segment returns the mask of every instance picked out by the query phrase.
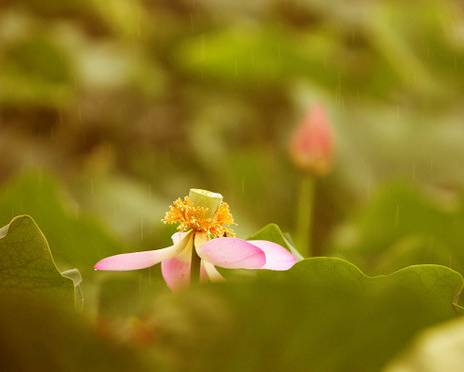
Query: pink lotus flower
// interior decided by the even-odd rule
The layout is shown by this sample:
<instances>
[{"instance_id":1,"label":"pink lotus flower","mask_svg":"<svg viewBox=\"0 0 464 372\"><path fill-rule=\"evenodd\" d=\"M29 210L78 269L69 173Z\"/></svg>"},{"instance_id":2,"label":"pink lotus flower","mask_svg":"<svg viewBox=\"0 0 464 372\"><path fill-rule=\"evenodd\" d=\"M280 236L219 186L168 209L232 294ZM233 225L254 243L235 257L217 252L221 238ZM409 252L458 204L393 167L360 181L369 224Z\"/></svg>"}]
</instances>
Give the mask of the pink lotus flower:
<instances>
[{"instance_id":1,"label":"pink lotus flower","mask_svg":"<svg viewBox=\"0 0 464 372\"><path fill-rule=\"evenodd\" d=\"M198 279L215 281L224 279L215 266L230 269L252 269L289 270L296 262L296 257L283 247L273 242L261 240L246 241L238 238L224 236L232 233L228 226L234 223L227 204L222 202L222 195L201 190L192 189L189 197L176 200L170 208L164 220L167 223L179 223L181 231L172 236L173 245L161 249L116 255L102 259L95 266L95 270L123 271L143 269L161 263L162 276L170 289L177 290L191 283L194 266L198 266Z\"/></svg>"},{"instance_id":2,"label":"pink lotus flower","mask_svg":"<svg viewBox=\"0 0 464 372\"><path fill-rule=\"evenodd\" d=\"M323 106L318 103L310 109L301 123L296 128L291 138L289 149L290 156L296 166L303 170L308 171L320 176L327 174L330 170L332 162L333 150L333 136L331 126Z\"/></svg>"}]
</instances>

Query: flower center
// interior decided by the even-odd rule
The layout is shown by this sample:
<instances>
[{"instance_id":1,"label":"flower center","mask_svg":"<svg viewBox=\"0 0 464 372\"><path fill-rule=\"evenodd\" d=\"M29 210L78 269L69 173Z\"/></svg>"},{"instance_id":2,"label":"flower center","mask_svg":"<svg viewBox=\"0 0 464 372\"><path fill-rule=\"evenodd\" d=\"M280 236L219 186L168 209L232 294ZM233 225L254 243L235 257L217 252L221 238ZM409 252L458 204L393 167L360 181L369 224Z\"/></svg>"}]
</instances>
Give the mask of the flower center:
<instances>
[{"instance_id":1,"label":"flower center","mask_svg":"<svg viewBox=\"0 0 464 372\"><path fill-rule=\"evenodd\" d=\"M205 232L212 238L227 236L234 236L232 229L228 226L235 224L228 204L224 202L221 194L199 189L191 189L189 195L183 198L179 198L172 203L163 220L165 224L178 224L178 231L184 231Z\"/></svg>"}]
</instances>

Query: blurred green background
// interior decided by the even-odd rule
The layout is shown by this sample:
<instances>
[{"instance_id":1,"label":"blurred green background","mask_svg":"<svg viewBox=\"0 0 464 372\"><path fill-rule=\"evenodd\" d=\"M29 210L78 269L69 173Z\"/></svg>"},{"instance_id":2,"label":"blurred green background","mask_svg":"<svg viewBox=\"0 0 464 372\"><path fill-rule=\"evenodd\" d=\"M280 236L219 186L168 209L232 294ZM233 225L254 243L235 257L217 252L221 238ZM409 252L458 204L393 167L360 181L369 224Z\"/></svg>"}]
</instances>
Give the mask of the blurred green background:
<instances>
[{"instance_id":1,"label":"blurred green background","mask_svg":"<svg viewBox=\"0 0 464 372\"><path fill-rule=\"evenodd\" d=\"M34 167L61 180L79 208L98 217L101 223L125 239L137 241L160 228L159 221L168 203L194 186L221 191L232 206L241 233L246 234L270 220L292 230L298 175L287 159L287 138L310 104L317 101L325 104L336 132L336 165L331 175L318 183L315 244L322 253L330 231L373 195L381 184L401 180L449 198L462 190L464 176L459 167L464 162L462 93L464 84L464 22L462 4L457 1L320 1L274 0L257 2L192 0L180 1L44 1L2 1L0 8L0 176L3 183L23 169Z\"/></svg>"},{"instance_id":2,"label":"blurred green background","mask_svg":"<svg viewBox=\"0 0 464 372\"><path fill-rule=\"evenodd\" d=\"M173 230L160 222L170 202L195 187L221 192L234 212L239 236L246 237L268 222L276 222L285 231L293 232L300 173L290 162L287 151L289 137L312 103L324 104L335 133L335 164L329 176L317 180L313 243L316 254L347 258L368 274L387 274L411 264L443 264L464 274L464 121L464 6L459 0L331 0L271 0L265 1L215 0L5 0L0 2L0 226L22 213L31 215L45 234L60 271L77 267L83 275L89 317L102 316L127 324L119 317L132 315L147 307L147 294L163 292L157 268L124 276L92 272L92 265L101 257L125 251L165 247ZM342 356L331 365L314 360L315 370L345 370ZM169 340L197 330L181 327L166 331ZM391 355L387 354L369 363L365 370L378 370ZM179 322L197 324L196 309ZM392 351L403 347L405 339L392 341ZM447 318L434 313L424 324ZM409 310L403 297L392 299ZM206 292L202 301L209 303L211 294ZM409 321L392 319L399 326ZM160 308L173 306L168 299Z\"/></svg>"}]
</instances>

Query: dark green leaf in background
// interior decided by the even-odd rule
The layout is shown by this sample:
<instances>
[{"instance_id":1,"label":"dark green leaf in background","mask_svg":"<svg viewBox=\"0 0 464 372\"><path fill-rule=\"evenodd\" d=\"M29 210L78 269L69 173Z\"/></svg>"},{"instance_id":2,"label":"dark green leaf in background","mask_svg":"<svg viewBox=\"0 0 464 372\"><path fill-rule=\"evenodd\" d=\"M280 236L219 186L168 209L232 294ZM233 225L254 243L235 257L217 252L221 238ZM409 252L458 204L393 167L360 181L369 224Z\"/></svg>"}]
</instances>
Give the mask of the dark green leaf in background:
<instances>
[{"instance_id":1,"label":"dark green leaf in background","mask_svg":"<svg viewBox=\"0 0 464 372\"><path fill-rule=\"evenodd\" d=\"M412 187L403 185L392 185L383 188L359 214L342 230L335 242L332 253L347 259L358 265L365 271L375 274L387 273L409 265L424 263L432 263L446 265L464 274L464 209L461 201L456 198L447 199L439 196L430 196Z\"/></svg>"},{"instance_id":2,"label":"dark green leaf in background","mask_svg":"<svg viewBox=\"0 0 464 372\"><path fill-rule=\"evenodd\" d=\"M98 222L84 214L79 213L77 208L72 208L72 203L65 196L56 181L44 173L35 171L26 173L14 179L0 190L0 222L7 223L14 215L25 214L31 215L37 222L46 236L53 250L53 254L60 268L65 269L76 267L83 273L91 271L96 262L103 257L123 252L122 244L113 239Z\"/></svg>"}]
</instances>

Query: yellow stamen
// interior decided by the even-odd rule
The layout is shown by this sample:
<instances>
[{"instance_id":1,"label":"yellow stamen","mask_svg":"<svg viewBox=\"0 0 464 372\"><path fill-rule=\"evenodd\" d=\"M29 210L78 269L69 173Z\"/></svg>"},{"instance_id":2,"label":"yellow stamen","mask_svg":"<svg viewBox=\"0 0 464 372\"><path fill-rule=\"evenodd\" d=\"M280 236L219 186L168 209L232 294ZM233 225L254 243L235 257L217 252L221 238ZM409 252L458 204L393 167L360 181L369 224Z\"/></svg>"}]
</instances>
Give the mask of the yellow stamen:
<instances>
[{"instance_id":1,"label":"yellow stamen","mask_svg":"<svg viewBox=\"0 0 464 372\"><path fill-rule=\"evenodd\" d=\"M178 229L180 231L185 231L192 230L196 232L205 232L215 238L225 236L234 236L232 229L228 226L236 224L235 223L228 204L224 202L221 202L215 214L211 218L209 209L205 207L193 205L189 197L184 197L183 199L179 198L172 203L163 220L164 223L169 224L179 224Z\"/></svg>"}]
</instances>

